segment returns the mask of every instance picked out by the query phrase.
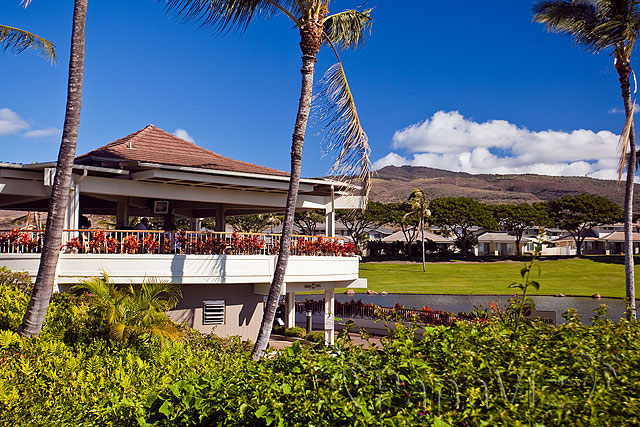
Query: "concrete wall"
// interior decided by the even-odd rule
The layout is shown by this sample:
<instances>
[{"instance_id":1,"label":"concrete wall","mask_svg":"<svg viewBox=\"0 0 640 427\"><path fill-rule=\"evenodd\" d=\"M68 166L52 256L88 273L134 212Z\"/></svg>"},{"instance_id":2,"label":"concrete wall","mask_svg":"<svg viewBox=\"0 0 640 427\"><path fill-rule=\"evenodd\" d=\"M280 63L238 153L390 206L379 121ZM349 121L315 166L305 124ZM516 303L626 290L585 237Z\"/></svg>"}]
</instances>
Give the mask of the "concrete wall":
<instances>
[{"instance_id":1,"label":"concrete wall","mask_svg":"<svg viewBox=\"0 0 640 427\"><path fill-rule=\"evenodd\" d=\"M171 319L179 323L185 323L190 327L204 333L214 332L218 336L226 336L237 335L255 342L263 315L263 296L254 294L252 284L235 284L233 285L182 285L183 297L178 306L167 314ZM203 304L204 300L225 300L225 325L203 325Z\"/></svg>"}]
</instances>

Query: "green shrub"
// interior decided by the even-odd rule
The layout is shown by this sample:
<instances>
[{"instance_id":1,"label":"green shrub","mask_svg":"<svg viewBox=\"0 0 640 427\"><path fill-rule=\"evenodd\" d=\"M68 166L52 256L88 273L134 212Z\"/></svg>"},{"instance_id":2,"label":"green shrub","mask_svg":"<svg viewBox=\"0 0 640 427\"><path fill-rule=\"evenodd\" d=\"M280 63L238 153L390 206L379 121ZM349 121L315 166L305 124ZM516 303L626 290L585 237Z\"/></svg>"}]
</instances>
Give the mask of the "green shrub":
<instances>
[{"instance_id":1,"label":"green shrub","mask_svg":"<svg viewBox=\"0 0 640 427\"><path fill-rule=\"evenodd\" d=\"M285 330L284 326L276 325L274 325L272 329L272 334L283 335L284 335L285 331Z\"/></svg>"},{"instance_id":2,"label":"green shrub","mask_svg":"<svg viewBox=\"0 0 640 427\"><path fill-rule=\"evenodd\" d=\"M306 334L305 339L311 342L318 343L323 343L325 339L324 334L324 332L318 331L313 331Z\"/></svg>"},{"instance_id":3,"label":"green shrub","mask_svg":"<svg viewBox=\"0 0 640 427\"><path fill-rule=\"evenodd\" d=\"M29 299L29 295L20 290L19 285L0 283L0 330L16 330L20 325L25 314Z\"/></svg>"},{"instance_id":4,"label":"green shrub","mask_svg":"<svg viewBox=\"0 0 640 427\"><path fill-rule=\"evenodd\" d=\"M0 284L10 285L16 288L26 294L30 294L33 288L33 284L27 272L14 272L10 270L5 267L0 267Z\"/></svg>"},{"instance_id":5,"label":"green shrub","mask_svg":"<svg viewBox=\"0 0 640 427\"><path fill-rule=\"evenodd\" d=\"M286 328L284 332L285 336L289 337L293 337L304 338L306 334L306 330L304 328L298 327L292 327L290 328Z\"/></svg>"}]
</instances>

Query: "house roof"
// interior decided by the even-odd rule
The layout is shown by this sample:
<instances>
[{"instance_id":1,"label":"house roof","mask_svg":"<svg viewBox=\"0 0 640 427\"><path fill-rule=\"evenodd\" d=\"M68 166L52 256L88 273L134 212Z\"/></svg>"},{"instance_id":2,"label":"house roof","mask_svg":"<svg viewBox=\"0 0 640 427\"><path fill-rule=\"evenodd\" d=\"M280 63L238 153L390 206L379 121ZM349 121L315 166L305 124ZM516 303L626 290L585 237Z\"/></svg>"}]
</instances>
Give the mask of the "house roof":
<instances>
[{"instance_id":1,"label":"house roof","mask_svg":"<svg viewBox=\"0 0 640 427\"><path fill-rule=\"evenodd\" d=\"M217 154L169 133L151 124L144 128L124 137L77 157L75 163L84 164L97 164L101 166L112 163L129 162L144 162L207 169L289 177L287 172L236 160Z\"/></svg>"},{"instance_id":2,"label":"house roof","mask_svg":"<svg viewBox=\"0 0 640 427\"><path fill-rule=\"evenodd\" d=\"M436 243L445 244L453 244L453 240L448 238L431 232L425 229L424 234L425 240L430 240ZM398 231L382 239L382 241L387 242L402 241L406 241L406 240L402 231ZM420 241L419 231L415 240Z\"/></svg>"},{"instance_id":3,"label":"house roof","mask_svg":"<svg viewBox=\"0 0 640 427\"><path fill-rule=\"evenodd\" d=\"M507 233L503 232L487 232L477 237L479 242L494 242L515 243L516 241L516 237Z\"/></svg>"},{"instance_id":4,"label":"house roof","mask_svg":"<svg viewBox=\"0 0 640 427\"><path fill-rule=\"evenodd\" d=\"M618 231L617 232L613 232L609 234L605 235L600 238L600 240L603 240L611 242L624 242L625 240L624 236L624 232ZM640 233L632 233L632 239L637 242L640 241Z\"/></svg>"}]
</instances>

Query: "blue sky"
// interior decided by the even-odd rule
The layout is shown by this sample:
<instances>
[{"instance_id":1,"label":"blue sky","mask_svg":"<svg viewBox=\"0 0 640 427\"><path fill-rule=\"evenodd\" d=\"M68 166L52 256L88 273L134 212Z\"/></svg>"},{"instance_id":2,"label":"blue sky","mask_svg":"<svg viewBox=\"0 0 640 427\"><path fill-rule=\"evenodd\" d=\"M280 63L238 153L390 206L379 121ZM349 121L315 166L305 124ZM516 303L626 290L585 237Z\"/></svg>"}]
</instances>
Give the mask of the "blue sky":
<instances>
[{"instance_id":1,"label":"blue sky","mask_svg":"<svg viewBox=\"0 0 640 427\"><path fill-rule=\"evenodd\" d=\"M619 86L610 55L593 56L575 47L566 36L546 33L541 25L532 23L531 2L513 0L445 2L380 0L366 4L373 7L373 32L362 49L341 54L364 127L369 136L373 160L378 168L387 164L413 164L479 173L530 172L612 178L615 174L616 138L624 122ZM290 142L300 90L298 34L284 17L254 22L245 33L218 36L166 17L161 3L151 0L89 1L84 96L78 151L82 153L138 130L151 123L172 133L182 129L199 145L226 156L288 171ZM29 30L55 42L60 59L53 67L32 52L0 55L0 141L3 161L22 162L54 160L57 154L64 115L72 1L36 0L25 11L16 0L7 0L0 5L0 23ZM304 147L303 176L319 176L329 171L331 161L321 158L320 138L310 128ZM316 78L335 62L326 49L319 55ZM358 2L337 0L332 3L333 12L357 6Z\"/></svg>"}]
</instances>

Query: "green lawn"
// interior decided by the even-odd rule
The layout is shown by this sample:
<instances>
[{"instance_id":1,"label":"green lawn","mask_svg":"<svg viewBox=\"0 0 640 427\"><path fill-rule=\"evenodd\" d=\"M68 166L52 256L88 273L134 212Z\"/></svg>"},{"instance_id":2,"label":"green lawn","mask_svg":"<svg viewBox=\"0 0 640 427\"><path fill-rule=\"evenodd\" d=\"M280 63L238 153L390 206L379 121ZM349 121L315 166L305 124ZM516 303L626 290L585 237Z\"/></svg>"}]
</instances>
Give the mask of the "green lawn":
<instances>
[{"instance_id":1,"label":"green lawn","mask_svg":"<svg viewBox=\"0 0 640 427\"><path fill-rule=\"evenodd\" d=\"M521 262L491 262L469 263L460 262L444 263L427 263L427 272L423 273L421 263L400 264L368 262L360 265L360 277L368 279L368 288L377 292L386 291L392 293L475 294L510 294L514 292L506 287L511 283L520 279ZM534 279L542 283L538 294L553 295L560 293L567 295L592 295L599 292L603 297L625 297L624 266L621 259L602 257L603 258L539 261L540 275ZM636 269L636 276L640 270Z\"/></svg>"}]
</instances>

